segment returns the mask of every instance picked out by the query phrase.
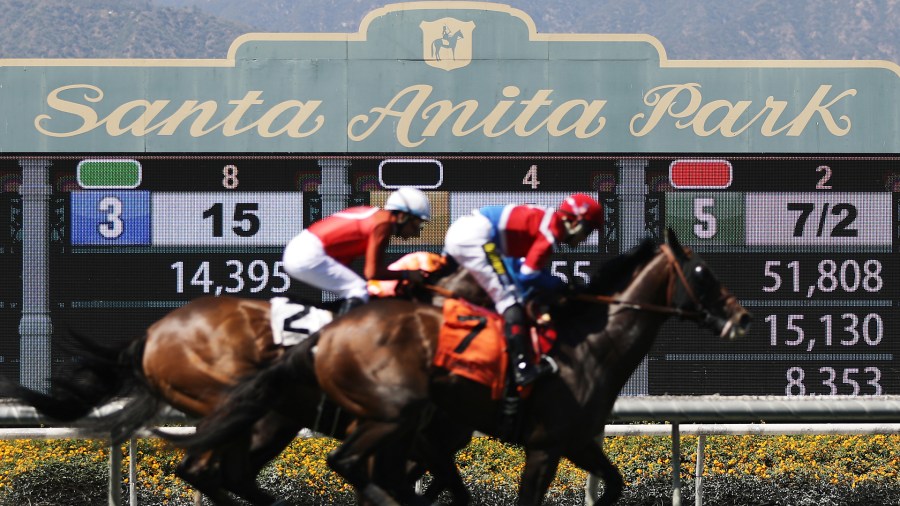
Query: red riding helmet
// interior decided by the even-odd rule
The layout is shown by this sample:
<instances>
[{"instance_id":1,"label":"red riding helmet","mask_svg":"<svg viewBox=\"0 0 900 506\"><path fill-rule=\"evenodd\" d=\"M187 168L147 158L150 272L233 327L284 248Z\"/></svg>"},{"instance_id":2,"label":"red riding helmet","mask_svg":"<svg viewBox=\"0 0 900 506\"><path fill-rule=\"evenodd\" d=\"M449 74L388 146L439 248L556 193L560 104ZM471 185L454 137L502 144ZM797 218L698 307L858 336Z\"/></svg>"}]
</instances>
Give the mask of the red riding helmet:
<instances>
[{"instance_id":1,"label":"red riding helmet","mask_svg":"<svg viewBox=\"0 0 900 506\"><path fill-rule=\"evenodd\" d=\"M578 222L583 220L591 225L593 228L598 229L602 227L604 222L604 218L602 205L588 195L584 194L572 194L564 199L560 206L558 211L566 218L570 221Z\"/></svg>"},{"instance_id":2,"label":"red riding helmet","mask_svg":"<svg viewBox=\"0 0 900 506\"><path fill-rule=\"evenodd\" d=\"M574 194L565 198L556 213L562 218L562 222L566 235L562 239L571 246L575 246L584 241L593 230L602 228L604 220L602 205L586 194Z\"/></svg>"}]
</instances>

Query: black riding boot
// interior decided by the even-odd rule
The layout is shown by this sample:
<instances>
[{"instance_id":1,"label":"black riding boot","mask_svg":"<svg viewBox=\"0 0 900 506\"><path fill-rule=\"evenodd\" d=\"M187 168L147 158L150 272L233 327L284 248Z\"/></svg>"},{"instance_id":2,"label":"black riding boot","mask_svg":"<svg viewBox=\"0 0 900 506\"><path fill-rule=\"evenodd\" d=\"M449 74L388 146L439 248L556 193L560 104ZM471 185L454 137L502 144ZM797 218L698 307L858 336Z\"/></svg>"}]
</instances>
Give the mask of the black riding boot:
<instances>
[{"instance_id":1,"label":"black riding boot","mask_svg":"<svg viewBox=\"0 0 900 506\"><path fill-rule=\"evenodd\" d=\"M503 312L505 323L504 329L506 335L508 359L508 380L503 400L502 415L500 422L500 436L506 441L516 441L519 435L520 423L520 408L522 401L519 390L537 378L534 365L530 359L531 355L528 343L528 330L523 309L517 303Z\"/></svg>"},{"instance_id":2,"label":"black riding boot","mask_svg":"<svg viewBox=\"0 0 900 506\"><path fill-rule=\"evenodd\" d=\"M505 329L511 378L517 387L526 386L538 379L540 374L533 361L533 352L530 340L529 330L523 308L517 304L504 311Z\"/></svg>"},{"instance_id":3,"label":"black riding boot","mask_svg":"<svg viewBox=\"0 0 900 506\"><path fill-rule=\"evenodd\" d=\"M352 310L354 308L362 305L366 302L362 299L357 297L350 297L343 300L339 308L336 316L340 317Z\"/></svg>"}]
</instances>

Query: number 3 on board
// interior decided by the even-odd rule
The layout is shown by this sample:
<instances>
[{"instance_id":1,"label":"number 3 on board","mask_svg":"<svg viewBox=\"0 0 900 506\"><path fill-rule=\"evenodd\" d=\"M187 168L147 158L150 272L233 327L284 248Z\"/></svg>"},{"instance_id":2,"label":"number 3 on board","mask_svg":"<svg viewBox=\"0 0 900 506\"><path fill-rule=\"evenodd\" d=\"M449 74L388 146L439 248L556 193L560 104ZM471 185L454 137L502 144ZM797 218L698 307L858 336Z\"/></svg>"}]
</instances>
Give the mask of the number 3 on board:
<instances>
[{"instance_id":1,"label":"number 3 on board","mask_svg":"<svg viewBox=\"0 0 900 506\"><path fill-rule=\"evenodd\" d=\"M537 165L531 165L531 166L526 173L522 181L522 185L530 185L532 189L537 189L540 183L538 179L537 170Z\"/></svg>"}]
</instances>

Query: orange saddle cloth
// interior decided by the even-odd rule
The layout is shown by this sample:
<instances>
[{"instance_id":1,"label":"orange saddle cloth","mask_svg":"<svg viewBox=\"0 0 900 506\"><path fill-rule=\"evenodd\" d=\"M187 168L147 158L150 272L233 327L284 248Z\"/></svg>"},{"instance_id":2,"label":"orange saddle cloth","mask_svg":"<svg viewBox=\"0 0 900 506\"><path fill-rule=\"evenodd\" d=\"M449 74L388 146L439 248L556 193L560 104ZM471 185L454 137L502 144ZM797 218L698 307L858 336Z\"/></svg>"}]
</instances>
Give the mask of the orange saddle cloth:
<instances>
[{"instance_id":1,"label":"orange saddle cloth","mask_svg":"<svg viewBox=\"0 0 900 506\"><path fill-rule=\"evenodd\" d=\"M503 320L498 314L461 300L449 299L444 303L443 310L444 322L439 334L438 346L433 361L434 365L448 370L452 373L483 384L491 388L493 400L502 398L507 366L505 337L503 331Z\"/></svg>"}]
</instances>

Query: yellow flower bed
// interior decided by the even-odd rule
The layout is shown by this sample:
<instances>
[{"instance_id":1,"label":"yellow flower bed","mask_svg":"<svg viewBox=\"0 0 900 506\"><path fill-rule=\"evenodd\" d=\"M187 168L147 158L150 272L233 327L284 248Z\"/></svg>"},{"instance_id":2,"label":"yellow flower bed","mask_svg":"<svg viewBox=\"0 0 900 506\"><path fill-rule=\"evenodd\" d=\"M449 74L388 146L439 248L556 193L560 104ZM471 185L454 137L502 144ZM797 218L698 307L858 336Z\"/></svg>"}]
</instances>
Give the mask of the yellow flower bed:
<instances>
[{"instance_id":1,"label":"yellow flower bed","mask_svg":"<svg viewBox=\"0 0 900 506\"><path fill-rule=\"evenodd\" d=\"M856 486L864 483L894 485L900 482L900 435L869 436L707 436L704 477L755 477L766 480L793 481L797 480ZM265 481L287 487L303 489L303 495L336 497L350 492L349 486L328 468L324 456L340 443L328 438L298 439L264 471ZM15 476L33 470L50 461L91 464L101 464L108 461L108 451L103 441L73 440L39 441L0 441L0 496L9 488ZM459 453L457 460L461 472L470 488L515 490L524 464L523 451L486 438L477 438ZM625 478L627 485L633 487L648 479L670 479L670 439L666 437L611 437L604 441L606 451ZM182 454L159 440L140 440L138 448L139 487L145 492L161 499L162 504L188 504L193 491L173 475ZM562 461L549 496L580 493L586 475L567 461ZM685 436L682 440L682 477L688 479L694 475L697 437ZM128 465L127 448L123 448L125 470Z\"/></svg>"},{"instance_id":2,"label":"yellow flower bed","mask_svg":"<svg viewBox=\"0 0 900 506\"><path fill-rule=\"evenodd\" d=\"M763 479L794 480L811 480L836 484L841 483L853 486L862 483L897 483L900 466L900 435L844 436L707 436L704 454L704 477L728 476L743 477L751 476ZM605 446L608 453L630 484L652 477L669 477L671 472L670 438L664 437L616 437L606 439ZM692 477L695 473L697 436L684 436L682 440L681 476Z\"/></svg>"}]
</instances>

